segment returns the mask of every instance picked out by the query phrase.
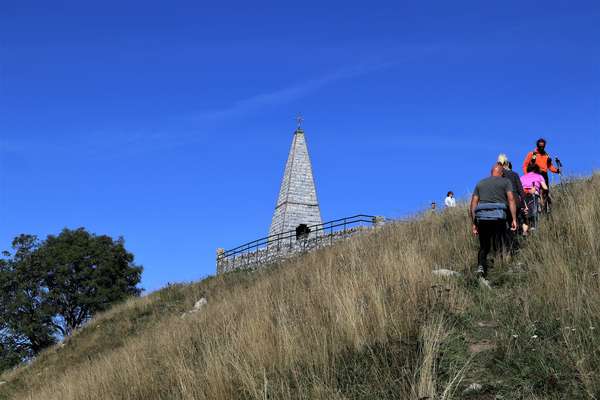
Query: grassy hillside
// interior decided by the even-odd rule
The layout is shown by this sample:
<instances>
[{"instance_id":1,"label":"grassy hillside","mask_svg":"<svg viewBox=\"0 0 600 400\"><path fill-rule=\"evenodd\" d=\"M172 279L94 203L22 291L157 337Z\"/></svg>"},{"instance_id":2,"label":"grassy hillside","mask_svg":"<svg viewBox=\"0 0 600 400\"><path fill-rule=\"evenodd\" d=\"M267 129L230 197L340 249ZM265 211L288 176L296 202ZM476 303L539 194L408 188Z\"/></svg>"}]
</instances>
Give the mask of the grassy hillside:
<instances>
[{"instance_id":1,"label":"grassy hillside","mask_svg":"<svg viewBox=\"0 0 600 400\"><path fill-rule=\"evenodd\" d=\"M464 208L383 227L370 233L258 272L238 272L207 279L191 285L173 285L144 298L131 300L94 319L65 343L47 351L30 364L0 376L0 398L64 400L133 399L477 399L600 399L600 175L557 188L555 211L513 259L497 260L491 274L492 290L480 287L472 272L476 249ZM431 270L440 266L462 272L462 278L433 277ZM198 312L181 317L201 297L207 297L209 303ZM473 383L481 385L469 392L467 388Z\"/></svg>"}]
</instances>

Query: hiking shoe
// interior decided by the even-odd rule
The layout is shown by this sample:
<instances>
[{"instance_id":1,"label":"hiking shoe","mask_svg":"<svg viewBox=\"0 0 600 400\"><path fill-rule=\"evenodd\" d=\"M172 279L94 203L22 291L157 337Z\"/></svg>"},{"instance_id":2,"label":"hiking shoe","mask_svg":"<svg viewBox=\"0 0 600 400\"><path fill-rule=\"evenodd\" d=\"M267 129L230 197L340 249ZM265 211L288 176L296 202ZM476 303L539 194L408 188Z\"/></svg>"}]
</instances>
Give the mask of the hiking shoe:
<instances>
[{"instance_id":1,"label":"hiking shoe","mask_svg":"<svg viewBox=\"0 0 600 400\"><path fill-rule=\"evenodd\" d=\"M483 266L479 265L477 269L476 274L478 278L485 278L486 274L485 270Z\"/></svg>"}]
</instances>

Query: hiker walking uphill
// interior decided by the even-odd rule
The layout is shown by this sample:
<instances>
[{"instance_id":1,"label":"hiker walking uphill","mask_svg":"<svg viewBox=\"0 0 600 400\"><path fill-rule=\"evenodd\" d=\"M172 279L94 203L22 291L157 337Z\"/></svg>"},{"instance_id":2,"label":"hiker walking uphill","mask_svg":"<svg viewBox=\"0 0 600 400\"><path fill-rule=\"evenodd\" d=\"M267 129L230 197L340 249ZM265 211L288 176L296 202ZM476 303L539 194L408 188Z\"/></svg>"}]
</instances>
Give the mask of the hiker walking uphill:
<instances>
[{"instance_id":1,"label":"hiker walking uphill","mask_svg":"<svg viewBox=\"0 0 600 400\"><path fill-rule=\"evenodd\" d=\"M541 138L536 141L536 149L528 153L523 164L523 173L527 174L529 166L537 165L539 167L540 175L542 175L548 188L542 192L545 199L544 206L544 212L550 212L550 208L551 200L549 190L550 185L549 180L548 171L559 174L561 169L556 167L552 164L552 159L545 149L546 145L546 139Z\"/></svg>"},{"instance_id":2,"label":"hiker walking uphill","mask_svg":"<svg viewBox=\"0 0 600 400\"><path fill-rule=\"evenodd\" d=\"M515 200L517 212L517 220L519 227L523 222L525 218L524 215L527 209L527 205L525 203L525 193L519 176L516 172L512 171L512 165L505 153L500 153L497 159L497 163L503 167L503 177L507 178L511 182L513 195ZM511 250L515 250L517 245L516 236L516 231L514 234L510 233L507 236L509 242L508 244Z\"/></svg>"},{"instance_id":3,"label":"hiker walking uphill","mask_svg":"<svg viewBox=\"0 0 600 400\"><path fill-rule=\"evenodd\" d=\"M520 177L516 172L512 171L512 166L506 154L501 154L498 156L497 163L503 167L503 172L502 176L506 178L510 181L512 185L513 193L515 196L515 201L517 205L517 209L521 207L525 193L521 182Z\"/></svg>"},{"instance_id":4,"label":"hiker walking uphill","mask_svg":"<svg viewBox=\"0 0 600 400\"><path fill-rule=\"evenodd\" d=\"M537 229L538 213L539 209L542 209L544 204L544 199L542 196L543 191L547 191L548 187L545 182L544 178L539 173L539 166L536 164L530 164L527 170L528 172L520 178L522 184L525 192L525 203L526 201L528 211L523 226L523 232L526 236L530 228Z\"/></svg>"},{"instance_id":5,"label":"hiker walking uphill","mask_svg":"<svg viewBox=\"0 0 600 400\"><path fill-rule=\"evenodd\" d=\"M528 153L523 163L523 173L526 175L529 164L537 164L540 170L540 174L544 177L547 185L549 184L548 177L548 170L554 173L560 173L560 169L554 166L552 162L552 159L549 155L545 150L546 140L541 138L536 141L536 149Z\"/></svg>"},{"instance_id":6,"label":"hiker walking uphill","mask_svg":"<svg viewBox=\"0 0 600 400\"><path fill-rule=\"evenodd\" d=\"M517 228L516 204L511 182L502 176L504 171L502 165L496 164L492 167L491 176L480 181L476 186L470 202L469 212L472 222L472 232L479 236L480 248L478 254L477 276L484 278L487 276L488 267L487 258L493 246L496 251L501 250L504 235L507 229L507 222L510 221L510 229L514 232Z\"/></svg>"}]
</instances>

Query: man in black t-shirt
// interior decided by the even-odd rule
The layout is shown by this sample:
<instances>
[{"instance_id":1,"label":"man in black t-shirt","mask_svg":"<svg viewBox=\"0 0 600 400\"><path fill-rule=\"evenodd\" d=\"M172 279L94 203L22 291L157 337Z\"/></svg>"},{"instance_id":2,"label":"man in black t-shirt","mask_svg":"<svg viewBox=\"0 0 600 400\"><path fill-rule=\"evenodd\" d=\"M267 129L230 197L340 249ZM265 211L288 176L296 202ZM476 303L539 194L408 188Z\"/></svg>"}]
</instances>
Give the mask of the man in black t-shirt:
<instances>
[{"instance_id":1,"label":"man in black t-shirt","mask_svg":"<svg viewBox=\"0 0 600 400\"><path fill-rule=\"evenodd\" d=\"M524 204L522 204L524 197L524 192L520 177L517 173L512 170L512 166L510 162L505 154L499 154L497 163L503 167L503 177L508 178L512 185L512 190L515 197L515 201L517 206L517 210Z\"/></svg>"},{"instance_id":2,"label":"man in black t-shirt","mask_svg":"<svg viewBox=\"0 0 600 400\"><path fill-rule=\"evenodd\" d=\"M520 177L516 172L512 171L512 166L508 158L505 154L499 154L497 161L503 168L503 177L507 178L511 182L513 195L516 203L517 223L519 228L524 222L525 218L525 214L527 207L525 203L525 195ZM507 241L507 245L511 251L515 250L518 244L516 238L518 230L516 231L507 231L506 237Z\"/></svg>"},{"instance_id":3,"label":"man in black t-shirt","mask_svg":"<svg viewBox=\"0 0 600 400\"><path fill-rule=\"evenodd\" d=\"M511 231L517 230L516 205L511 182L506 178L502 177L503 169L501 165L495 164L492 169L491 176L482 180L476 185L471 201L469 212L472 222L472 233L479 236L480 246L478 254L478 265L477 274L484 279L487 275L487 257L494 243L496 250L502 247L502 239L506 230L507 221L510 221ZM510 215L506 214L509 209Z\"/></svg>"}]
</instances>

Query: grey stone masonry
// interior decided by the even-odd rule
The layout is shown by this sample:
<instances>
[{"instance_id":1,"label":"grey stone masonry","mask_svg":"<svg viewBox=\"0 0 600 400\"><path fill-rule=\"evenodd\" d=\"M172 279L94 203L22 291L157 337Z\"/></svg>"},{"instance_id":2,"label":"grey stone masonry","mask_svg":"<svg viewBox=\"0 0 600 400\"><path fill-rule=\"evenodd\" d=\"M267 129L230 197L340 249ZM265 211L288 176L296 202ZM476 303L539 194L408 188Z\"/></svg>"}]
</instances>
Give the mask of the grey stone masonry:
<instances>
[{"instance_id":1,"label":"grey stone masonry","mask_svg":"<svg viewBox=\"0 0 600 400\"><path fill-rule=\"evenodd\" d=\"M303 130L298 128L294 134L283 177L275 210L269 231L269 235L273 235L294 230L300 224L314 225L322 223L317 197L310 159Z\"/></svg>"},{"instance_id":2,"label":"grey stone masonry","mask_svg":"<svg viewBox=\"0 0 600 400\"><path fill-rule=\"evenodd\" d=\"M241 269L258 269L283 260L314 250L328 246L341 240L372 231L374 224L373 227L360 226L327 234L310 234L308 238L303 240L294 240L278 242L274 245L262 248L234 257L217 258L217 274L220 274Z\"/></svg>"},{"instance_id":3,"label":"grey stone masonry","mask_svg":"<svg viewBox=\"0 0 600 400\"><path fill-rule=\"evenodd\" d=\"M295 132L286 165L275 209L270 228L269 235L273 235L294 230L300 224L314 225L322 223L313 176L311 163L303 130L298 128Z\"/></svg>"}]
</instances>

